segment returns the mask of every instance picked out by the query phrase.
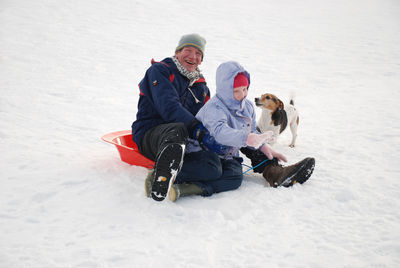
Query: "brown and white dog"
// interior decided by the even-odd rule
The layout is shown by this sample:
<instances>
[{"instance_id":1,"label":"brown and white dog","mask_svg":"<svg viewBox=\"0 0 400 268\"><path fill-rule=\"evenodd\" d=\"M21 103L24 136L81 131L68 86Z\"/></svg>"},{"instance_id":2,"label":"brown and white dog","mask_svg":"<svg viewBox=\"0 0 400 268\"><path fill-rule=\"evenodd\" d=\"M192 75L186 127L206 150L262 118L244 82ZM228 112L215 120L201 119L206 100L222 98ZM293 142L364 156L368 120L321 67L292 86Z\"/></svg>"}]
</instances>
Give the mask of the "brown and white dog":
<instances>
[{"instance_id":1,"label":"brown and white dog","mask_svg":"<svg viewBox=\"0 0 400 268\"><path fill-rule=\"evenodd\" d=\"M297 134L297 129L299 122L299 116L297 110L295 109L293 100L291 99L289 105L284 105L282 101L272 94L266 93L259 98L255 98L255 102L256 106L262 108L262 113L257 123L258 129L261 133L265 133L266 131L271 130L274 132L274 143L279 135L279 134L283 132L289 123L292 135L292 140L289 146L294 147L296 142Z\"/></svg>"}]
</instances>

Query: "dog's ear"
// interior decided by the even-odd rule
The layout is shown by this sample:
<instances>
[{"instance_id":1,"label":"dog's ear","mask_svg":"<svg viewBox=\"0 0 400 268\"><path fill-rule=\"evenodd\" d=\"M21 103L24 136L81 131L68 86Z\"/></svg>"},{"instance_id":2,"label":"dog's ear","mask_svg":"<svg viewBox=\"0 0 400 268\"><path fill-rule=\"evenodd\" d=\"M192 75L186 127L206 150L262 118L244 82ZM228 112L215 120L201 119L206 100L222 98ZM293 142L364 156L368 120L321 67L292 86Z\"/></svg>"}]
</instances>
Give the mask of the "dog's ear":
<instances>
[{"instance_id":1,"label":"dog's ear","mask_svg":"<svg viewBox=\"0 0 400 268\"><path fill-rule=\"evenodd\" d=\"M284 110L284 104L279 98L278 100L278 109L280 110Z\"/></svg>"}]
</instances>

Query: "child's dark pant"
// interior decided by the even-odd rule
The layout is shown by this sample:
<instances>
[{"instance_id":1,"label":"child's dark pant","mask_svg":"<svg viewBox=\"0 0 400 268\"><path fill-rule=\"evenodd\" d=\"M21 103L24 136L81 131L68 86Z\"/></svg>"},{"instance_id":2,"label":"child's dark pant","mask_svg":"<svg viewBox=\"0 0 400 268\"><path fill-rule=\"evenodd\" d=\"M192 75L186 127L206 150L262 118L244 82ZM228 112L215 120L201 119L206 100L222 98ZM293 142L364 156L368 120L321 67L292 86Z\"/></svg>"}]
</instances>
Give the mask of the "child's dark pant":
<instances>
[{"instance_id":1,"label":"child's dark pant","mask_svg":"<svg viewBox=\"0 0 400 268\"><path fill-rule=\"evenodd\" d=\"M196 184L204 190L203 196L210 196L215 193L237 189L241 184L243 179L242 168L240 162L234 159L225 160L219 158L217 154L209 151L200 151L191 153L185 155L183 166L176 179L176 183L191 182Z\"/></svg>"}]
</instances>

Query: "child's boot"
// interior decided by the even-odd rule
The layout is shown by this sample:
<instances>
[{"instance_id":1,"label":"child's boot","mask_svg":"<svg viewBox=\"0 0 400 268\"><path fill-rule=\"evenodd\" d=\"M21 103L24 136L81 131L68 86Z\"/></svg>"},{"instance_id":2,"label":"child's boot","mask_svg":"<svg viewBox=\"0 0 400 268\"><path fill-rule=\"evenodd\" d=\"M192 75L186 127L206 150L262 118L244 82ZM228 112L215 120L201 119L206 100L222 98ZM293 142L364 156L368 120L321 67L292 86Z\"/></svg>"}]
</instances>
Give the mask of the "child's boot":
<instances>
[{"instance_id":1,"label":"child's boot","mask_svg":"<svg viewBox=\"0 0 400 268\"><path fill-rule=\"evenodd\" d=\"M279 164L275 161L265 167L263 174L264 178L267 180L271 187L276 187L280 186L289 187L293 185L297 182L301 184L308 180L312 173L314 169L315 165L315 158L306 158L297 163L290 166L283 167L283 166Z\"/></svg>"}]
</instances>

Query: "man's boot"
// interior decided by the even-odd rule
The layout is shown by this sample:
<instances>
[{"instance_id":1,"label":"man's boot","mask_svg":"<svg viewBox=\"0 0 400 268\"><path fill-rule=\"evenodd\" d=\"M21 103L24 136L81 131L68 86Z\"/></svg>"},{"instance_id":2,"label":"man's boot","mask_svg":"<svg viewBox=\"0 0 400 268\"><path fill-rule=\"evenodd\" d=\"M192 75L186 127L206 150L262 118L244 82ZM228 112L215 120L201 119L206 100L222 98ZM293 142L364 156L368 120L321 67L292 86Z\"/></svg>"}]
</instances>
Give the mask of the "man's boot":
<instances>
[{"instance_id":1,"label":"man's boot","mask_svg":"<svg viewBox=\"0 0 400 268\"><path fill-rule=\"evenodd\" d=\"M154 179L153 183L151 187L151 196L154 200L159 201L163 201L168 193L170 187L173 183L177 175L181 168L183 161L185 146L184 144L173 143L165 146L159 154L156 160L154 171Z\"/></svg>"},{"instance_id":2,"label":"man's boot","mask_svg":"<svg viewBox=\"0 0 400 268\"><path fill-rule=\"evenodd\" d=\"M148 171L147 178L146 176L144 187L145 185L145 195L150 198L152 186L154 181L154 169L149 169Z\"/></svg>"},{"instance_id":3,"label":"man's boot","mask_svg":"<svg viewBox=\"0 0 400 268\"><path fill-rule=\"evenodd\" d=\"M271 164L267 165L267 166L264 170L263 175L271 187L276 187L280 186L289 187L293 185L297 182L301 184L308 180L312 173L314 169L315 165L315 158L306 158L301 161L297 163L290 166L284 167L275 161Z\"/></svg>"},{"instance_id":4,"label":"man's boot","mask_svg":"<svg viewBox=\"0 0 400 268\"><path fill-rule=\"evenodd\" d=\"M169 199L173 202L174 202L179 198L183 196L196 195L200 195L203 193L203 189L197 185L193 183L184 183L180 184L173 184L169 192Z\"/></svg>"}]
</instances>

